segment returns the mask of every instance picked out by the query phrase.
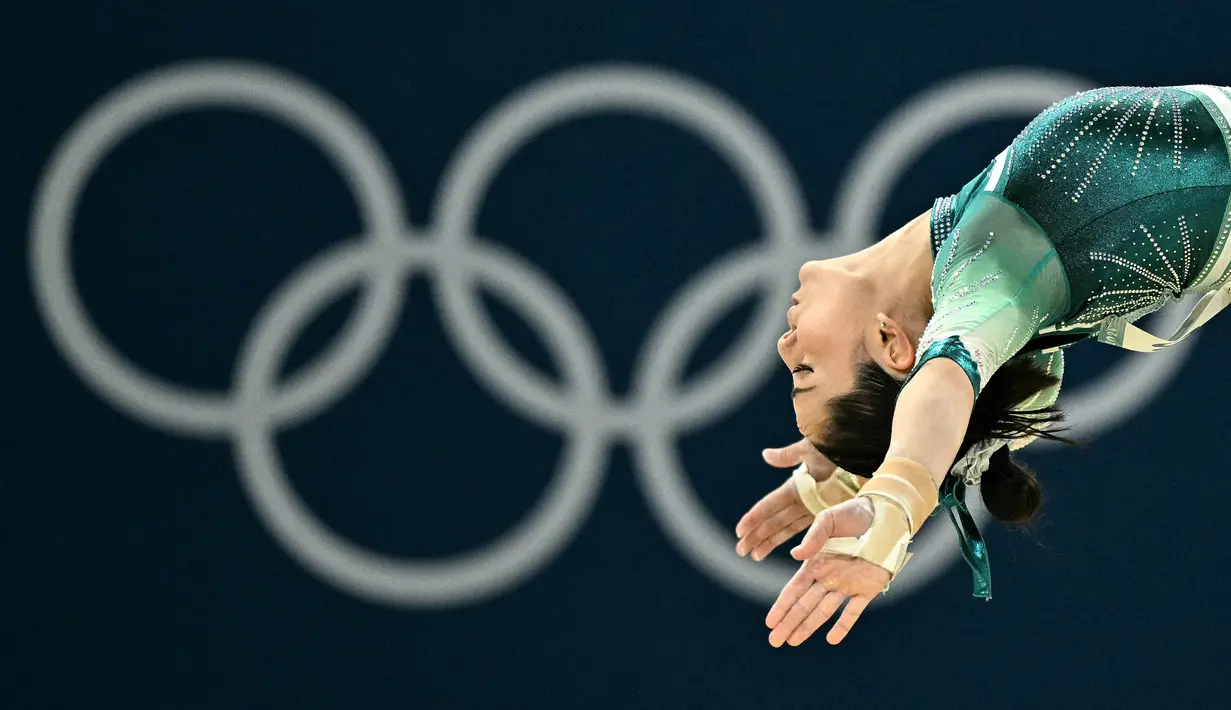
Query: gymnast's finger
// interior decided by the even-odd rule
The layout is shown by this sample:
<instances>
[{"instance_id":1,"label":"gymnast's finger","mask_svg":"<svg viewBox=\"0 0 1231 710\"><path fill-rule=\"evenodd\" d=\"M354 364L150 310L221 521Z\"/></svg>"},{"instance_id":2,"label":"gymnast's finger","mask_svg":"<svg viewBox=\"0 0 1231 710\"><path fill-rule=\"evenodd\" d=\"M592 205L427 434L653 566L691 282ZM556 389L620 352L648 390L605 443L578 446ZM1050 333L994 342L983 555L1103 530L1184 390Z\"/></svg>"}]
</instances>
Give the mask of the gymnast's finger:
<instances>
[{"instance_id":1,"label":"gymnast's finger","mask_svg":"<svg viewBox=\"0 0 1231 710\"><path fill-rule=\"evenodd\" d=\"M759 501L741 518L736 527L737 537L743 537L763 521L799 500L792 487L781 486L765 496Z\"/></svg>"},{"instance_id":2,"label":"gymnast's finger","mask_svg":"<svg viewBox=\"0 0 1231 710\"><path fill-rule=\"evenodd\" d=\"M770 644L776 648L782 646L793 633L830 592L820 583L813 583L811 587L806 591L792 607L782 620L771 632L769 639Z\"/></svg>"},{"instance_id":3,"label":"gymnast's finger","mask_svg":"<svg viewBox=\"0 0 1231 710\"><path fill-rule=\"evenodd\" d=\"M818 605L789 637L788 644L792 646L798 646L814 634L818 628L831 618L846 598L844 594L831 590L821 601Z\"/></svg>"},{"instance_id":4,"label":"gymnast's finger","mask_svg":"<svg viewBox=\"0 0 1231 710\"><path fill-rule=\"evenodd\" d=\"M807 510L801 505L790 505L774 513L749 531L737 545L737 553L743 555L752 551L768 538L785 526L793 522L802 514L807 515Z\"/></svg>"},{"instance_id":5,"label":"gymnast's finger","mask_svg":"<svg viewBox=\"0 0 1231 710\"><path fill-rule=\"evenodd\" d=\"M799 567L799 569L783 589L775 603L771 608L766 617L766 625L771 629L777 626L786 615L788 611L802 595L812 585L813 581L807 562Z\"/></svg>"},{"instance_id":6,"label":"gymnast's finger","mask_svg":"<svg viewBox=\"0 0 1231 710\"><path fill-rule=\"evenodd\" d=\"M852 597L841 616L827 634L828 643L835 645L841 642L847 635L853 626L858 620L863 612L874 597L866 595Z\"/></svg>"},{"instance_id":7,"label":"gymnast's finger","mask_svg":"<svg viewBox=\"0 0 1231 710\"><path fill-rule=\"evenodd\" d=\"M812 515L802 505L799 510L789 509L783 513L790 513L795 518L782 523L754 548L751 555L754 560L760 561L769 555L772 550L796 535L810 525L812 521ZM788 515L780 515L779 517L790 519Z\"/></svg>"}]
</instances>

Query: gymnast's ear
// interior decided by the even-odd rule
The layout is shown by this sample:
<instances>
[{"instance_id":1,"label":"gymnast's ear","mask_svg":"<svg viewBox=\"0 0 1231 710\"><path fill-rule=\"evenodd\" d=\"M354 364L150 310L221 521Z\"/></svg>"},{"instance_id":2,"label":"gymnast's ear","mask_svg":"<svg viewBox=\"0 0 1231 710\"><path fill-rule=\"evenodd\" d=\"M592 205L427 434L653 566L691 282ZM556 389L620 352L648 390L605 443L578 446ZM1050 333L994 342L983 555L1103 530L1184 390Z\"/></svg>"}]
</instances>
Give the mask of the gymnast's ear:
<instances>
[{"instance_id":1,"label":"gymnast's ear","mask_svg":"<svg viewBox=\"0 0 1231 710\"><path fill-rule=\"evenodd\" d=\"M880 366L892 375L903 378L910 374L915 362L916 350L915 345L901 324L883 313L877 313L874 325L874 334L868 350Z\"/></svg>"}]
</instances>

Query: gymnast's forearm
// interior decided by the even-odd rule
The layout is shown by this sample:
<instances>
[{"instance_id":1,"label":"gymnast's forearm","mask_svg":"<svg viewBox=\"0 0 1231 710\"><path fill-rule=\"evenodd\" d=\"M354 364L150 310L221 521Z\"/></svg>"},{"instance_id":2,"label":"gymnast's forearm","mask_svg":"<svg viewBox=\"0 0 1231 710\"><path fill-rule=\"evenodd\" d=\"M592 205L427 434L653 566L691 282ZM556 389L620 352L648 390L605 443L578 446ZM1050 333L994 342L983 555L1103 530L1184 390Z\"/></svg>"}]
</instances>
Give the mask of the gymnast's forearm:
<instances>
[{"instance_id":1,"label":"gymnast's forearm","mask_svg":"<svg viewBox=\"0 0 1231 710\"><path fill-rule=\"evenodd\" d=\"M886 458L904 458L926 467L939 487L953 464L961 445L974 404L974 395L967 375L958 364L946 358L936 358L925 363L903 389L897 402L893 420L890 446Z\"/></svg>"}]
</instances>

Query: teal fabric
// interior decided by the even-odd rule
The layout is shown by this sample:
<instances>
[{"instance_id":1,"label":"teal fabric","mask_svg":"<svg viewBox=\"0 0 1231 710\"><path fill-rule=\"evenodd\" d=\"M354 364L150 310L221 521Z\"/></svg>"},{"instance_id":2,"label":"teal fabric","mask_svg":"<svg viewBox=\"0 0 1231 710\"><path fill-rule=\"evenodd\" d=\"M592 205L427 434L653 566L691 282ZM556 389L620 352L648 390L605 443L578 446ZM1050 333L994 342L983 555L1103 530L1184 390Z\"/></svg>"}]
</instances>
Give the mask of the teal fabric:
<instances>
[{"instance_id":1,"label":"teal fabric","mask_svg":"<svg viewBox=\"0 0 1231 710\"><path fill-rule=\"evenodd\" d=\"M1069 310L1069 292L1065 273L1056 251L1043 229L1029 215L994 192L981 190L973 195L937 254L933 268L932 285L933 316L922 335L915 371L935 357L950 357L961 365L966 359L973 362L977 372L969 374L977 396L980 383L986 383L999 367L1017 354L1043 326L1050 325ZM953 347L932 347L943 340L954 343ZM966 356L954 357L964 349Z\"/></svg>"},{"instance_id":2,"label":"teal fabric","mask_svg":"<svg viewBox=\"0 0 1231 710\"><path fill-rule=\"evenodd\" d=\"M923 363L939 357L951 359L959 365L966 374L977 397L981 390L981 377L975 362L957 335L932 342L919 356L919 362Z\"/></svg>"},{"instance_id":3,"label":"teal fabric","mask_svg":"<svg viewBox=\"0 0 1231 710\"><path fill-rule=\"evenodd\" d=\"M1004 196L1033 216L1055 244L1070 281L1072 308L1062 323L1096 321L1108 315L1143 315L1190 288L1213 252L1231 193L1231 164L1223 131L1199 94L1179 88L1106 88L1079 94L1057 104L1032 121L1013 144L1012 161L1006 170Z\"/></svg>"},{"instance_id":4,"label":"teal fabric","mask_svg":"<svg viewBox=\"0 0 1231 710\"><path fill-rule=\"evenodd\" d=\"M990 562L986 545L978 528L965 502L966 485L959 477L947 476L940 490L940 500L957 532L961 554L973 572L973 596L991 601L991 581Z\"/></svg>"},{"instance_id":5,"label":"teal fabric","mask_svg":"<svg viewBox=\"0 0 1231 710\"><path fill-rule=\"evenodd\" d=\"M933 316L921 339L914 373L932 358L948 357L966 370L976 397L1000 367L1014 357L1029 357L1060 379L1064 366L1062 352L1027 350L1040 334L1057 331L1093 336L1110 319L1135 320L1185 295L1219 289L1231 275L1231 145L1231 125L1208 94L1190 87L1114 87L1081 93L1059 102L1036 117L996 161L954 195L936 200L930 218L935 260L932 277ZM985 544L965 503L965 484L948 475L941 492L942 504L958 532L961 551L974 573L976 597L990 598L990 564ZM1023 411L1054 405L1060 394L1057 386L1019 405ZM1030 442L1018 440L1010 445L1015 450ZM1226 87L1209 89L1231 97Z\"/></svg>"}]
</instances>

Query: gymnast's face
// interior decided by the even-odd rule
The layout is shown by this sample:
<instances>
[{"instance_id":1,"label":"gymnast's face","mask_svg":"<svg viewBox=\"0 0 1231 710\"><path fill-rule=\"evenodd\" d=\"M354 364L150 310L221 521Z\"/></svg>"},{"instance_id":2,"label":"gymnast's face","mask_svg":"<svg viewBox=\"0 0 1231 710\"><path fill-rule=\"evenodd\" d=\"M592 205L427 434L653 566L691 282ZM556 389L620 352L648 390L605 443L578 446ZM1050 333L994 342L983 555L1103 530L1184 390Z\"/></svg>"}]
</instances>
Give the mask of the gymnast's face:
<instances>
[{"instance_id":1,"label":"gymnast's face","mask_svg":"<svg viewBox=\"0 0 1231 710\"><path fill-rule=\"evenodd\" d=\"M800 288L794 295L787 316L789 330L778 340L778 352L792 373L793 385L792 399L800 432L812 441L821 438L824 432L829 400L850 390L854 384L857 363L866 356L866 337L871 323L874 336L876 319L869 311L866 284L846 268L844 259L807 262L799 272Z\"/></svg>"}]
</instances>

